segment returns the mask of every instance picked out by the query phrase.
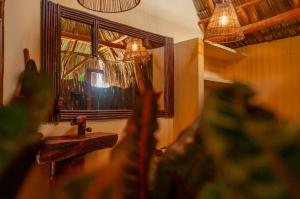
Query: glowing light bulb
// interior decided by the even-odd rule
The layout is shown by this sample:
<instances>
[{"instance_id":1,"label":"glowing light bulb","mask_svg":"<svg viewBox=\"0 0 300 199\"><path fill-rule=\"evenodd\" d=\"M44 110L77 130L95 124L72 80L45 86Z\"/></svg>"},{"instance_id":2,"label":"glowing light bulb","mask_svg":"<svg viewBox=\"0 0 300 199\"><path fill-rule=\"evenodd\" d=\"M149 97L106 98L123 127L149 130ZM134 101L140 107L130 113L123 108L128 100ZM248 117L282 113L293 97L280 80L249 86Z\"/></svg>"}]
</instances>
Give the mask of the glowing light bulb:
<instances>
[{"instance_id":1,"label":"glowing light bulb","mask_svg":"<svg viewBox=\"0 0 300 199\"><path fill-rule=\"evenodd\" d=\"M224 16L226 15L220 17L220 22L222 26L226 26L228 23L228 16Z\"/></svg>"},{"instance_id":2,"label":"glowing light bulb","mask_svg":"<svg viewBox=\"0 0 300 199\"><path fill-rule=\"evenodd\" d=\"M132 43L132 51L137 51L138 50L138 46L135 42L133 45Z\"/></svg>"}]
</instances>

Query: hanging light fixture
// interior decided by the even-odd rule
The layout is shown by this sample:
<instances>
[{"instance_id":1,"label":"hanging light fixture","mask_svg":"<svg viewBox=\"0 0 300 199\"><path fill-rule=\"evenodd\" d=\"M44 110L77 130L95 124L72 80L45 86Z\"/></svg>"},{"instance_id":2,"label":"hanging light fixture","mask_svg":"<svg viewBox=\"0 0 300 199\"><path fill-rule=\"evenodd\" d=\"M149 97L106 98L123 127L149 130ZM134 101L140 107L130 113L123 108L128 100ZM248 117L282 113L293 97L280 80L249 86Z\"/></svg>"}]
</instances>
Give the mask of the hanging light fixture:
<instances>
[{"instance_id":1,"label":"hanging light fixture","mask_svg":"<svg viewBox=\"0 0 300 199\"><path fill-rule=\"evenodd\" d=\"M227 43L236 42L244 39L245 37L240 25L236 12L232 3L231 0L223 0L222 3L217 3L213 14L211 18L207 27L207 29L204 36L204 40L207 40L212 42L221 43Z\"/></svg>"},{"instance_id":2,"label":"hanging light fixture","mask_svg":"<svg viewBox=\"0 0 300 199\"><path fill-rule=\"evenodd\" d=\"M132 9L139 5L141 0L77 0L79 4L88 9L91 10L99 12L110 13L115 13L124 12Z\"/></svg>"},{"instance_id":3,"label":"hanging light fixture","mask_svg":"<svg viewBox=\"0 0 300 199\"><path fill-rule=\"evenodd\" d=\"M147 59L149 56L149 54L147 50L143 45L143 43L141 39L135 38L130 38L129 42L127 44L124 56L124 60L129 60L142 59L140 60Z\"/></svg>"}]
</instances>

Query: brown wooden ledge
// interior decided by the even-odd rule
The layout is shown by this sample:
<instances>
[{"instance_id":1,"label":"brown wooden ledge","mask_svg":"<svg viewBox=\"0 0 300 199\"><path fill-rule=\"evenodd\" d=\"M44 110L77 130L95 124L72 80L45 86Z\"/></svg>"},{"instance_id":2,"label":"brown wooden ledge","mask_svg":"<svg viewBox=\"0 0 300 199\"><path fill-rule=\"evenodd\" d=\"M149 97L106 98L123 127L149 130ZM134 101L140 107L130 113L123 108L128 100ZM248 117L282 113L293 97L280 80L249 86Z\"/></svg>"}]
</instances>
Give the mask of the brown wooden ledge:
<instances>
[{"instance_id":1,"label":"brown wooden ledge","mask_svg":"<svg viewBox=\"0 0 300 199\"><path fill-rule=\"evenodd\" d=\"M39 163L42 164L60 161L75 157L98 150L106 148L110 148L114 146L117 142L118 138L118 134L108 133L87 133L85 137L71 136L64 136L50 137L45 139L45 145L40 151L37 158Z\"/></svg>"}]
</instances>

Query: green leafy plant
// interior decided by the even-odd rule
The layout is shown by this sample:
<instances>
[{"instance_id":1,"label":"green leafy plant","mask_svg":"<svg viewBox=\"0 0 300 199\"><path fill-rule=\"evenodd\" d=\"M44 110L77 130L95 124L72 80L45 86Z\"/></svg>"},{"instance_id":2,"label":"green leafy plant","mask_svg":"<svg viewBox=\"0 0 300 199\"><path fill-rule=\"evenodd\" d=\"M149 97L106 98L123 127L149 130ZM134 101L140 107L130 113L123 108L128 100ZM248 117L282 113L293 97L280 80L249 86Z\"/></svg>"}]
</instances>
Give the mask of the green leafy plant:
<instances>
[{"instance_id":1,"label":"green leafy plant","mask_svg":"<svg viewBox=\"0 0 300 199\"><path fill-rule=\"evenodd\" d=\"M0 196L7 198L14 198L28 171L35 160L35 156L42 143L39 138L37 131L40 125L48 115L52 102L53 97L51 91L51 82L48 76L44 74L39 74L36 72L24 72L19 81L22 86L22 96L15 96L8 105L0 108L0 187Z\"/></svg>"},{"instance_id":2,"label":"green leafy plant","mask_svg":"<svg viewBox=\"0 0 300 199\"><path fill-rule=\"evenodd\" d=\"M278 120L271 112L251 104L251 100L254 94L247 86L236 84L226 88L214 90L205 101L204 109L199 117L190 127L183 131L176 141L159 157L155 157L156 140L155 133L158 127L156 118L157 110L157 95L150 89L140 96L133 115L129 120L125 130L126 136L114 149L111 155L111 163L106 169L88 174L80 175L75 175L49 193L45 193L45 197L56 198L104 198L112 199L139 198L144 199L148 198L163 199L174 198L182 199L186 198L193 199L220 199L242 198L269 199L288 198L295 199L300 197L298 188L300 184L300 177L298 152L300 151L300 127ZM37 116L36 107L32 107L33 111L24 111L23 116L34 118ZM22 134L27 135L28 130L19 130L15 135L7 140L17 140ZM15 153L7 153L6 158L1 159L3 168ZM18 107L9 112L15 116L18 111L22 112L24 108ZM8 135L16 127L8 127L4 126ZM19 122L26 128L28 119ZM38 102L42 102L45 96L36 98ZM36 129L37 125L30 124L31 128ZM42 121L36 118L37 123ZM20 148L15 145L11 148Z\"/></svg>"}]
</instances>

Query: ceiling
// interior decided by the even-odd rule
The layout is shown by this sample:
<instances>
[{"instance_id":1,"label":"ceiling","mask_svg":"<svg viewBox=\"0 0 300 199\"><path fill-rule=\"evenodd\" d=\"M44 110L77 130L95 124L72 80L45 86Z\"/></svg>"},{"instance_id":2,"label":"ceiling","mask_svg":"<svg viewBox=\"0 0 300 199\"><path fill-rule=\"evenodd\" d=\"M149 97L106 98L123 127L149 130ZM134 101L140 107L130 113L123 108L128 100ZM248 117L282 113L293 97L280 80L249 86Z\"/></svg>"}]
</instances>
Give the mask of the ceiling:
<instances>
[{"instance_id":1,"label":"ceiling","mask_svg":"<svg viewBox=\"0 0 300 199\"><path fill-rule=\"evenodd\" d=\"M246 37L244 40L237 42L225 44L230 47L235 48L251 44L254 44L269 41L296 36L300 35L300 0L231 0L234 5L236 9L239 20L241 24ZM214 10L214 3L220 3L221 0L193 0L195 4L199 18L200 18L199 25L202 30L205 31L210 18Z\"/></svg>"}]
</instances>

